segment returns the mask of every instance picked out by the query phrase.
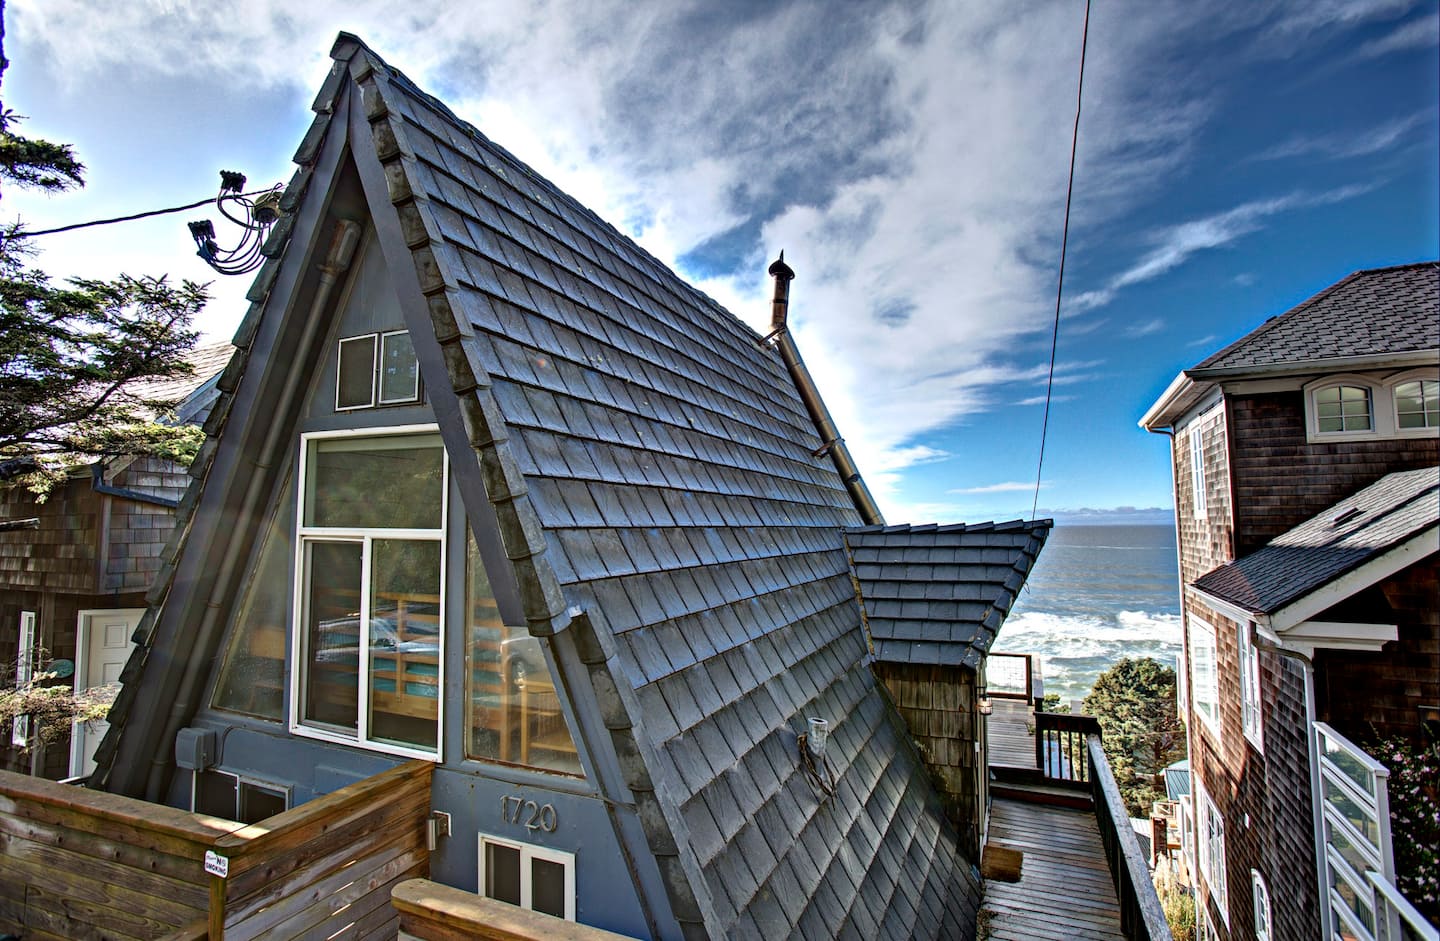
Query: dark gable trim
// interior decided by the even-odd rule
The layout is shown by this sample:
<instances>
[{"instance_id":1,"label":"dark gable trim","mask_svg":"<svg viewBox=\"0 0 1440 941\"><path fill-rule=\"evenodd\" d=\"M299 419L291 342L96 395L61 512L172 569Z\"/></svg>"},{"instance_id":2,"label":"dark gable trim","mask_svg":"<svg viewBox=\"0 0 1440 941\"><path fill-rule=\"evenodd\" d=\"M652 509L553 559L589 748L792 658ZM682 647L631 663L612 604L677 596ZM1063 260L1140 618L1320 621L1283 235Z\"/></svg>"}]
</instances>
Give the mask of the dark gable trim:
<instances>
[{"instance_id":1,"label":"dark gable trim","mask_svg":"<svg viewBox=\"0 0 1440 941\"><path fill-rule=\"evenodd\" d=\"M205 426L208 437L190 471L194 479L177 512L175 534L165 553L166 561L147 598L150 608L135 635L139 645L121 675L123 686L111 711L111 727L96 754L97 769L90 785L157 802L164 799L173 770L173 736L198 710L225 625L225 617L244 573L254 539L263 526L276 483L293 448L290 434L304 401L297 389L313 373L300 358L315 356L314 335L323 324L304 322L318 282L314 262L334 232L330 217L349 143L343 122L331 132L330 113L321 112L314 123L325 134L311 165L300 168L287 190L284 204L296 212L265 246L269 258L249 292L253 304L233 342L237 349L217 384L222 394ZM316 174L327 187L322 195L311 191ZM276 407L288 399L289 415Z\"/></svg>"},{"instance_id":2,"label":"dark gable trim","mask_svg":"<svg viewBox=\"0 0 1440 941\"><path fill-rule=\"evenodd\" d=\"M519 607L532 634L553 637L560 684L575 710L582 755L590 759L586 769L604 801L651 930L655 937L669 936L674 917L667 896L668 881L657 866L648 836L634 816L638 799L628 786L611 737L622 737L620 747L635 752L633 729L608 727L625 721L626 710L617 703L600 704L591 688L616 689L600 639L583 610L566 609L560 587L544 557L546 548L538 517L530 505L524 477L507 447L508 432L483 367L462 343L470 328L455 312L460 303L452 297L458 286L443 281L427 247L429 236L404 170L404 131L388 120L382 78L361 53L349 61L364 107L353 97L345 116L355 141L375 140L378 152L357 145L354 159L402 313L413 340L430 403L448 452L452 455L451 470L484 563L494 583L499 572L519 578Z\"/></svg>"}]
</instances>

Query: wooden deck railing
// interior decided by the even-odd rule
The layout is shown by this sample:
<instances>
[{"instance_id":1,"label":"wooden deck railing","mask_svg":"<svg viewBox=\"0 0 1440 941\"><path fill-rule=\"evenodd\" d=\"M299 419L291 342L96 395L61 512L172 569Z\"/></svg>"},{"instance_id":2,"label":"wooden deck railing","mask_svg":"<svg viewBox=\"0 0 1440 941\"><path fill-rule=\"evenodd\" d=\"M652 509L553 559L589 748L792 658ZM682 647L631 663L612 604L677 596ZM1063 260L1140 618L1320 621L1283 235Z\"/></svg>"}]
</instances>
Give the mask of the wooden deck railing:
<instances>
[{"instance_id":1,"label":"wooden deck railing","mask_svg":"<svg viewBox=\"0 0 1440 941\"><path fill-rule=\"evenodd\" d=\"M210 878L201 867L204 853L217 840L242 824L22 775L0 772L0 934L11 933L30 940L96 937L148 939L166 936L200 922L202 938Z\"/></svg>"},{"instance_id":2,"label":"wooden deck railing","mask_svg":"<svg viewBox=\"0 0 1440 941\"><path fill-rule=\"evenodd\" d=\"M1087 737L1100 735L1099 722L1092 716L1035 711L1034 715L1035 733L1035 762L1047 783L1082 789L1087 788L1091 781L1091 761L1087 747Z\"/></svg>"},{"instance_id":3,"label":"wooden deck railing","mask_svg":"<svg viewBox=\"0 0 1440 941\"><path fill-rule=\"evenodd\" d=\"M206 938L293 937L316 932L327 937L342 929L357 937L376 932L393 934L398 917L389 903L390 888L405 879L429 874L424 825L429 811L431 762L412 761L250 826L96 791L0 772L0 930L34 941L88 937L190 941ZM206 874L207 851L224 864L226 877Z\"/></svg>"},{"instance_id":4,"label":"wooden deck railing","mask_svg":"<svg viewBox=\"0 0 1440 941\"><path fill-rule=\"evenodd\" d=\"M390 888L408 878L429 875L425 828L429 810L432 762L413 760L218 839L213 852L227 860L228 876L211 880L210 937L298 937L324 923L334 930L347 926L355 936L364 936L394 922L395 914L389 903ZM343 923L334 921L343 912Z\"/></svg>"},{"instance_id":5,"label":"wooden deck railing","mask_svg":"<svg viewBox=\"0 0 1440 941\"><path fill-rule=\"evenodd\" d=\"M1172 941L1172 936L1149 872L1145 856L1140 847L1118 788L1103 750L1102 739L1097 731L1086 736L1085 746L1089 767L1089 781L1097 823L1119 902L1122 932L1132 941Z\"/></svg>"},{"instance_id":6,"label":"wooden deck railing","mask_svg":"<svg viewBox=\"0 0 1440 941\"><path fill-rule=\"evenodd\" d=\"M628 941L625 936L504 903L422 879L412 879L397 885L392 894L392 904L399 914L399 941L451 941L462 938L477 941Z\"/></svg>"}]
</instances>

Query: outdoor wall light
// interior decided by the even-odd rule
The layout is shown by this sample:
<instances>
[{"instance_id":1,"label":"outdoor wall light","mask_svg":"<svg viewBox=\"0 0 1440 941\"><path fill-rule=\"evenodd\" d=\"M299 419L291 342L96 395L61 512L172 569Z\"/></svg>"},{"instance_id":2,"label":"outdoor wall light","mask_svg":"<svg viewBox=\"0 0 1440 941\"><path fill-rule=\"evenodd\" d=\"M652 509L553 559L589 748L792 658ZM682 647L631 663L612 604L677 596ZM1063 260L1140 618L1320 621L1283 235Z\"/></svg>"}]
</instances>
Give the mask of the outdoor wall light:
<instances>
[{"instance_id":1,"label":"outdoor wall light","mask_svg":"<svg viewBox=\"0 0 1440 941\"><path fill-rule=\"evenodd\" d=\"M828 797L834 792L834 776L825 753L830 731L828 721L819 717L808 717L807 722L807 731L800 733L798 739L800 763L807 777L818 790Z\"/></svg>"},{"instance_id":2,"label":"outdoor wall light","mask_svg":"<svg viewBox=\"0 0 1440 941\"><path fill-rule=\"evenodd\" d=\"M240 242L231 250L222 250L218 245L213 224L207 219L188 223L188 229L198 248L197 254L220 274L242 274L255 270L264 261L260 251L280 214L281 188L279 184L268 190L247 194L243 192L247 178L242 173L221 170L221 186L214 202L221 214L244 230ZM241 217L232 213L231 208L238 208Z\"/></svg>"},{"instance_id":3,"label":"outdoor wall light","mask_svg":"<svg viewBox=\"0 0 1440 941\"><path fill-rule=\"evenodd\" d=\"M982 696L977 703L977 709L979 714L988 716L992 714L993 706L991 699L986 696Z\"/></svg>"},{"instance_id":4,"label":"outdoor wall light","mask_svg":"<svg viewBox=\"0 0 1440 941\"><path fill-rule=\"evenodd\" d=\"M816 758L824 758L829 734L829 724L827 720L817 717L809 717L807 721L808 725L808 733L806 739L806 745L811 755Z\"/></svg>"}]
</instances>

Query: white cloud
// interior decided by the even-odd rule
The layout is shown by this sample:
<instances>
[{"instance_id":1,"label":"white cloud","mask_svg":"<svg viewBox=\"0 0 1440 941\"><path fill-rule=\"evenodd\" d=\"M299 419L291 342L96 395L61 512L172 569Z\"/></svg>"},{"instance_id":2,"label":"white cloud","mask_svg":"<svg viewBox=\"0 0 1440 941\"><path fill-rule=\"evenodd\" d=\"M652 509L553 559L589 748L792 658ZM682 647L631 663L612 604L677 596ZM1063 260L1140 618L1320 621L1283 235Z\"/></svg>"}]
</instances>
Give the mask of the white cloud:
<instances>
[{"instance_id":1,"label":"white cloud","mask_svg":"<svg viewBox=\"0 0 1440 941\"><path fill-rule=\"evenodd\" d=\"M1161 332L1165 327L1165 321L1160 318L1153 318L1146 321L1126 327L1122 332L1127 338L1140 338Z\"/></svg>"},{"instance_id":2,"label":"white cloud","mask_svg":"<svg viewBox=\"0 0 1440 941\"><path fill-rule=\"evenodd\" d=\"M1270 218L1284 212L1332 204L1350 199L1369 191L1373 185L1357 184L1317 193L1296 192L1276 198L1250 201L1225 211L1163 229L1153 237L1155 246L1127 268L1111 278L1100 288L1083 293L1072 300L1071 308L1078 312L1100 307L1110 302L1120 290L1161 276L1179 266L1199 252L1224 246L1244 236L1260 230Z\"/></svg>"},{"instance_id":3,"label":"white cloud","mask_svg":"<svg viewBox=\"0 0 1440 941\"><path fill-rule=\"evenodd\" d=\"M1402 24L1383 37L1365 43L1356 50L1356 57L1362 59L1378 58L1392 53L1434 47L1440 39L1440 13L1433 13L1428 16L1417 17Z\"/></svg>"},{"instance_id":4,"label":"white cloud","mask_svg":"<svg viewBox=\"0 0 1440 941\"><path fill-rule=\"evenodd\" d=\"M231 6L175 0L98 4L90 0L9 0L10 32L51 60L54 82L75 85L124 79L160 92L173 83L212 82L225 103L264 94L308 100L329 66L327 53L339 27L352 31L459 114L672 266L726 244L741 273L695 263L691 281L756 327L768 321L766 264L781 247L799 275L792 289L791 326L876 495L893 509L904 469L949 457L918 439L1015 400L998 385L1044 381L1054 295L1082 16L1080 6L926 2L882 4L638 4L616 0L493 0L484 4L381 0L258 0ZM1215 11L1182 2L1096 8L1093 21L1071 240L1147 200L1181 167L1216 103L1171 73L1174 52L1200 40L1267 23L1290 35L1389 15L1386 5L1297 2L1254 13L1243 3ZM1281 213L1325 198L1298 195L1254 202L1158 232L1152 249L1101 288L1068 301L1071 315L1104 304L1117 291L1172 270L1197 252L1227 244ZM1058 368L1056 384L1086 382L1098 362ZM1063 324L1062 338L1100 329L1103 319ZM273 140L275 152L288 156L296 139ZM176 113L175 134L184 134L185 113Z\"/></svg>"},{"instance_id":5,"label":"white cloud","mask_svg":"<svg viewBox=\"0 0 1440 941\"><path fill-rule=\"evenodd\" d=\"M1020 482L1012 481L964 488L952 489L945 492L953 494L987 494L1017 492L1030 492L1035 490L1036 486L1035 482ZM1045 489L1052 485L1048 483L1041 483L1041 489Z\"/></svg>"},{"instance_id":6,"label":"white cloud","mask_svg":"<svg viewBox=\"0 0 1440 941\"><path fill-rule=\"evenodd\" d=\"M1274 160L1315 155L1336 159L1359 157L1388 150L1400 142L1413 130L1431 118L1431 112L1386 121L1359 132L1343 132L1311 137L1294 137L1254 155L1253 160Z\"/></svg>"}]
</instances>

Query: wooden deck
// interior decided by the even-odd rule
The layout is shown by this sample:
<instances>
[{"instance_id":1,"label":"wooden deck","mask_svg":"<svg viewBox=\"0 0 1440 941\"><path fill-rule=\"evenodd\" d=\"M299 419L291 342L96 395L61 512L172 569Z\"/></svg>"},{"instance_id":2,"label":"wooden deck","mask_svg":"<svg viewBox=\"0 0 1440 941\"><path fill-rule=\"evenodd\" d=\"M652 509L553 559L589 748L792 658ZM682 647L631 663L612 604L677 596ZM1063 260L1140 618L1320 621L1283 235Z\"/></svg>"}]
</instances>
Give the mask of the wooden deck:
<instances>
[{"instance_id":1,"label":"wooden deck","mask_svg":"<svg viewBox=\"0 0 1440 941\"><path fill-rule=\"evenodd\" d=\"M1123 941L1117 897L1093 813L1001 798L992 801L989 842L1024 852L1020 881L1015 883L987 880L981 911L981 941L1013 941L1091 939L1098 941Z\"/></svg>"},{"instance_id":2,"label":"wooden deck","mask_svg":"<svg viewBox=\"0 0 1440 941\"><path fill-rule=\"evenodd\" d=\"M1028 703L1018 700L994 697L992 701L992 714L987 718L990 767L998 766L1015 768L1035 769L1035 738L1033 728L1033 712Z\"/></svg>"}]
</instances>

